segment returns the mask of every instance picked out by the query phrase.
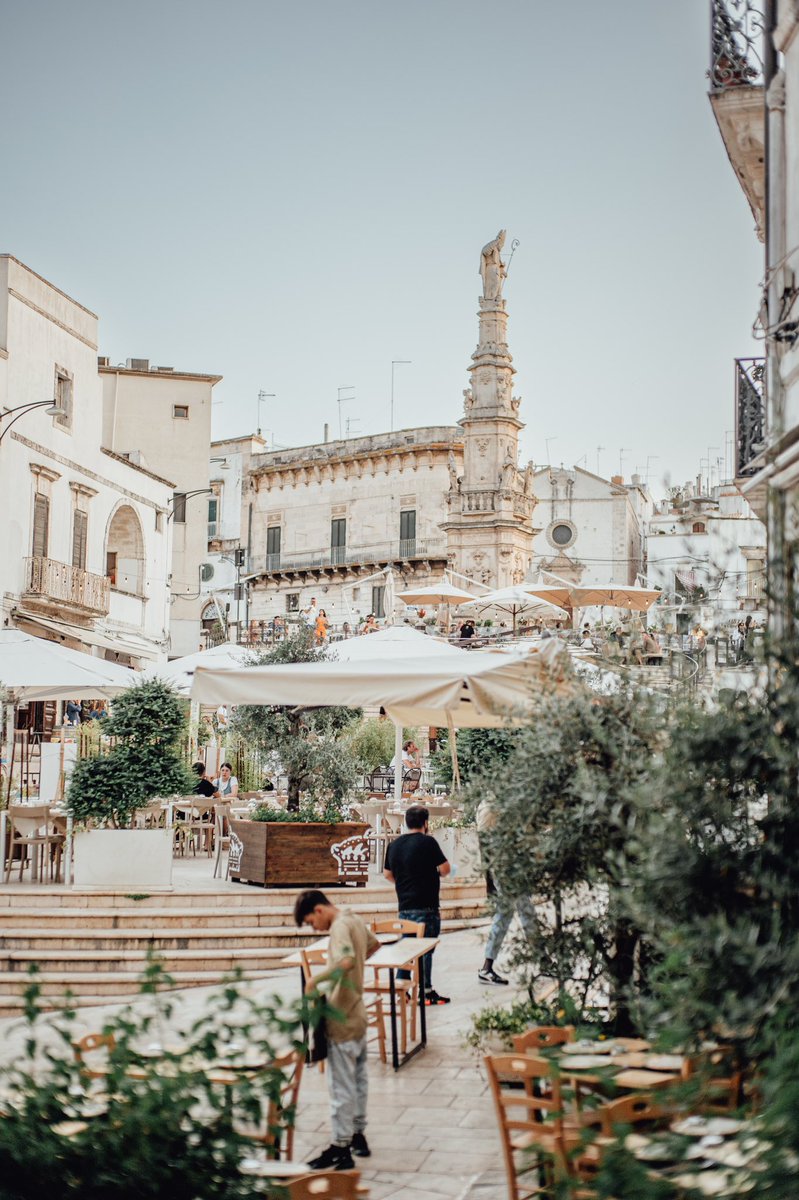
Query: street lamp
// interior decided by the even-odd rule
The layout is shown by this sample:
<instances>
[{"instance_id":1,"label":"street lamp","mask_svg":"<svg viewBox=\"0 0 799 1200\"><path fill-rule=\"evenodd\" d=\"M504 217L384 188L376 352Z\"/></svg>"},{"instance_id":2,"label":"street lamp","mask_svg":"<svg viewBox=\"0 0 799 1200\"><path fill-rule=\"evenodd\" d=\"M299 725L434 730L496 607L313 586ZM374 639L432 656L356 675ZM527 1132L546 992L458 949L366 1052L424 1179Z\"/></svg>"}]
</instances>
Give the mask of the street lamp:
<instances>
[{"instance_id":1,"label":"street lamp","mask_svg":"<svg viewBox=\"0 0 799 1200\"><path fill-rule=\"evenodd\" d=\"M173 519L177 510L176 500L179 496L184 506L185 513L185 502L195 496L209 494L214 494L213 489L209 487L201 489L197 489L184 493L175 493L170 503L172 507L167 516L167 522Z\"/></svg>"},{"instance_id":2,"label":"street lamp","mask_svg":"<svg viewBox=\"0 0 799 1200\"><path fill-rule=\"evenodd\" d=\"M410 365L413 360L392 360L391 365L391 396L390 419L390 432L393 432L394 422L394 370L396 365Z\"/></svg>"},{"instance_id":3,"label":"street lamp","mask_svg":"<svg viewBox=\"0 0 799 1200\"><path fill-rule=\"evenodd\" d=\"M36 408L47 406L46 411L47 415L54 416L60 416L65 415L65 410L54 402L46 399L45 401L31 402L8 409L0 414L0 421L13 413L17 414L0 433L0 443L17 420L27 412L31 411Z\"/></svg>"}]
</instances>

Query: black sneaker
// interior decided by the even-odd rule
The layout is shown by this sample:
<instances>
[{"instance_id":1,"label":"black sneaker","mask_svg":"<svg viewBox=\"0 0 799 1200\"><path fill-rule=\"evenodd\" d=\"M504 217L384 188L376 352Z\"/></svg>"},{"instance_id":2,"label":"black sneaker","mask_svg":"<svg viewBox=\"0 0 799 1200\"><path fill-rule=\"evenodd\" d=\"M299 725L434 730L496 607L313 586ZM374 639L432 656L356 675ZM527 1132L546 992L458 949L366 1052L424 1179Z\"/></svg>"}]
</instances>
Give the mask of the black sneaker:
<instances>
[{"instance_id":1,"label":"black sneaker","mask_svg":"<svg viewBox=\"0 0 799 1200\"><path fill-rule=\"evenodd\" d=\"M351 1153L359 1157L367 1157L371 1156L371 1152L364 1134L362 1131L357 1131L353 1137L350 1146Z\"/></svg>"},{"instance_id":2,"label":"black sneaker","mask_svg":"<svg viewBox=\"0 0 799 1200\"><path fill-rule=\"evenodd\" d=\"M478 978L481 983L495 985L508 985L508 980L500 976L492 969L480 969L478 972Z\"/></svg>"},{"instance_id":3,"label":"black sneaker","mask_svg":"<svg viewBox=\"0 0 799 1200\"><path fill-rule=\"evenodd\" d=\"M431 1006L444 1005L450 1003L450 998L439 995L435 990L431 989L425 993L425 1006Z\"/></svg>"},{"instance_id":4,"label":"black sneaker","mask_svg":"<svg viewBox=\"0 0 799 1200\"><path fill-rule=\"evenodd\" d=\"M349 1146L342 1147L332 1143L328 1148L315 1158L308 1161L308 1166L313 1170L349 1170L354 1169L354 1163Z\"/></svg>"}]
</instances>

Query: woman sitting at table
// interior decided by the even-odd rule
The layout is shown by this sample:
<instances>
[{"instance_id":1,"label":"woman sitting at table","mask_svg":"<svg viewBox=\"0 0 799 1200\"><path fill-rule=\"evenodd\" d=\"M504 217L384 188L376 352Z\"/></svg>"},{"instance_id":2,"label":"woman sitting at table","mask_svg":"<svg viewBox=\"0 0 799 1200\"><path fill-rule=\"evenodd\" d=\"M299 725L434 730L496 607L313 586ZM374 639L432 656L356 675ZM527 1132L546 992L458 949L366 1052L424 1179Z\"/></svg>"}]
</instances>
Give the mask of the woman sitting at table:
<instances>
[{"instance_id":1,"label":"woman sitting at table","mask_svg":"<svg viewBox=\"0 0 799 1200\"><path fill-rule=\"evenodd\" d=\"M212 782L222 798L235 798L238 794L238 780L232 773L232 765L228 762L222 764L219 777Z\"/></svg>"},{"instance_id":2,"label":"woman sitting at table","mask_svg":"<svg viewBox=\"0 0 799 1200\"><path fill-rule=\"evenodd\" d=\"M218 798L219 794L214 784L208 776L206 772L205 764L201 761L197 761L192 766L192 771L197 775L198 779L194 789L194 794L202 796L206 798Z\"/></svg>"}]
</instances>

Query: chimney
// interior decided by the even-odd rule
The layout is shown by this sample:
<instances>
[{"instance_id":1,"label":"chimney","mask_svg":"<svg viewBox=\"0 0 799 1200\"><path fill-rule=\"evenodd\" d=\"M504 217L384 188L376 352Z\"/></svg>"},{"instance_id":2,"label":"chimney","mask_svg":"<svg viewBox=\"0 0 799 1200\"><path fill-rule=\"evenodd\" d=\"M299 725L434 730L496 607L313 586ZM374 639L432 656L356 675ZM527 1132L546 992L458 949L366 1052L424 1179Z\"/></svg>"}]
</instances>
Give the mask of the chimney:
<instances>
[{"instance_id":1,"label":"chimney","mask_svg":"<svg viewBox=\"0 0 799 1200\"><path fill-rule=\"evenodd\" d=\"M610 482L617 486L623 486L624 482L623 475L617 475L612 475Z\"/></svg>"},{"instance_id":2,"label":"chimney","mask_svg":"<svg viewBox=\"0 0 799 1200\"><path fill-rule=\"evenodd\" d=\"M641 487L642 481L640 474L633 474L631 477L631 485L634 487Z\"/></svg>"},{"instance_id":3,"label":"chimney","mask_svg":"<svg viewBox=\"0 0 799 1200\"><path fill-rule=\"evenodd\" d=\"M326 445L329 441L329 424L325 422L324 427L323 437L323 441Z\"/></svg>"},{"instance_id":4,"label":"chimney","mask_svg":"<svg viewBox=\"0 0 799 1200\"><path fill-rule=\"evenodd\" d=\"M702 476L700 472L696 477L696 496L701 496L703 493L702 480Z\"/></svg>"}]
</instances>

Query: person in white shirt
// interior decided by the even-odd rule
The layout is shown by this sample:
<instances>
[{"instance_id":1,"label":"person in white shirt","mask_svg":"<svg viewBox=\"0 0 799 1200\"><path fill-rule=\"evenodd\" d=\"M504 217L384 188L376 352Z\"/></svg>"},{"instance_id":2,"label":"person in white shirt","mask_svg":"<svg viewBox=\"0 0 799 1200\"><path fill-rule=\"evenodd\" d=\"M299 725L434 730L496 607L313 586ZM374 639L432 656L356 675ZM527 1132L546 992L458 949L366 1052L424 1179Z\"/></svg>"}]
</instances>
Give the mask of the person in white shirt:
<instances>
[{"instance_id":1,"label":"person in white shirt","mask_svg":"<svg viewBox=\"0 0 799 1200\"><path fill-rule=\"evenodd\" d=\"M221 764L219 777L213 781L213 786L222 798L235 798L238 794L238 780L232 773L232 765L228 762Z\"/></svg>"},{"instance_id":2,"label":"person in white shirt","mask_svg":"<svg viewBox=\"0 0 799 1200\"><path fill-rule=\"evenodd\" d=\"M312 629L315 629L318 612L316 597L312 597L309 606L301 611L300 616L304 623Z\"/></svg>"}]
</instances>

